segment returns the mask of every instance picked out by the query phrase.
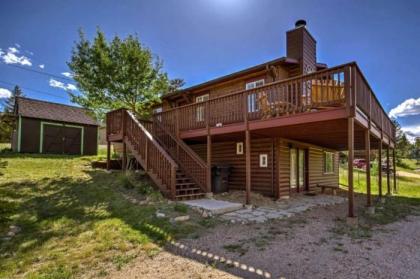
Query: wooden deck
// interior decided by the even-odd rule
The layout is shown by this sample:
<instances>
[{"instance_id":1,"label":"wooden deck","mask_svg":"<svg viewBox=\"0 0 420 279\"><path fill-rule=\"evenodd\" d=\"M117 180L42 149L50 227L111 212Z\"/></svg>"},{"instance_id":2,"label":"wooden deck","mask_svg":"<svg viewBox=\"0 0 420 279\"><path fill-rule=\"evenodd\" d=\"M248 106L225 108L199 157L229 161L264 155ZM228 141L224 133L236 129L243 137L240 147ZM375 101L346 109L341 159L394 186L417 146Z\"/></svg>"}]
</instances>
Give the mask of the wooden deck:
<instances>
[{"instance_id":1,"label":"wooden deck","mask_svg":"<svg viewBox=\"0 0 420 279\"><path fill-rule=\"evenodd\" d=\"M195 139L205 137L209 134L213 136L244 132L248 127L251 132L301 124L318 123L322 126L322 122L343 119L354 117L357 125L369 130L374 137L382 140L384 144L394 147L395 128L377 99L356 63L350 63L344 65L289 79L270 83L254 89L242 91L206 101L179 107L153 115L154 121L160 122L169 130L183 139Z\"/></svg>"}]
</instances>

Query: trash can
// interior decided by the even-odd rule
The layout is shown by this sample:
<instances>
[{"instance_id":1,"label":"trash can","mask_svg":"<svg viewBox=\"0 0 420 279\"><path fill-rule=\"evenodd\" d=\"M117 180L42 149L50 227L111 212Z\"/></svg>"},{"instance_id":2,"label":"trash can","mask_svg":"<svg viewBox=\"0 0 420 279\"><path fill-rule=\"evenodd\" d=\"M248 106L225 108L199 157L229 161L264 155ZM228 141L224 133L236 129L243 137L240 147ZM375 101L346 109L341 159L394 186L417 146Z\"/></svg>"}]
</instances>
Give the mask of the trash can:
<instances>
[{"instance_id":1,"label":"trash can","mask_svg":"<svg viewBox=\"0 0 420 279\"><path fill-rule=\"evenodd\" d=\"M227 192L228 190L229 178L231 170L231 166L226 164L221 164L217 165L213 165L212 168L212 192L214 193L218 193Z\"/></svg>"}]
</instances>

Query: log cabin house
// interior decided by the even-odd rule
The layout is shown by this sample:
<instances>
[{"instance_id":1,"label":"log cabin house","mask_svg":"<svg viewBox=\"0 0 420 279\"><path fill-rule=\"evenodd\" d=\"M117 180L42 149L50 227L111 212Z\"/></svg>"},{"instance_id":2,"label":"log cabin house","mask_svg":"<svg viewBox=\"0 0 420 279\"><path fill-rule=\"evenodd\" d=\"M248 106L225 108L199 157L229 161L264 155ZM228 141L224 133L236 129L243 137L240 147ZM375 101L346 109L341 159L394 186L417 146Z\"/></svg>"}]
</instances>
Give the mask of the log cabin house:
<instances>
[{"instance_id":1,"label":"log cabin house","mask_svg":"<svg viewBox=\"0 0 420 279\"><path fill-rule=\"evenodd\" d=\"M294 193L313 191L318 187L339 187L339 173L338 151L348 151L349 162L353 161L354 150L364 150L368 161L371 149L376 149L380 160L385 147L388 167L390 163L390 150L394 154L395 127L380 104L358 65L354 62L332 67L317 61L316 41L307 29L305 20L299 20L293 29L286 32L286 56L163 96L161 106L157 107L150 121L137 120L129 111L122 109L107 114L107 131L108 151L111 142L122 142L124 151L129 150L164 193L172 199L182 199L199 198L212 193L212 165L225 164L230 165L229 189L246 190L246 204L250 203L250 192L255 191L278 199L287 198ZM353 166L351 162L348 166L349 183L348 192L349 217L354 216L353 203ZM367 163L367 205L371 206L370 175L370 165ZM391 192L390 175L387 171L387 193ZM378 195L382 196L382 186L379 178L380 188ZM396 182L394 174L393 183L395 189ZM378 177L382 177L381 169Z\"/></svg>"}]
</instances>

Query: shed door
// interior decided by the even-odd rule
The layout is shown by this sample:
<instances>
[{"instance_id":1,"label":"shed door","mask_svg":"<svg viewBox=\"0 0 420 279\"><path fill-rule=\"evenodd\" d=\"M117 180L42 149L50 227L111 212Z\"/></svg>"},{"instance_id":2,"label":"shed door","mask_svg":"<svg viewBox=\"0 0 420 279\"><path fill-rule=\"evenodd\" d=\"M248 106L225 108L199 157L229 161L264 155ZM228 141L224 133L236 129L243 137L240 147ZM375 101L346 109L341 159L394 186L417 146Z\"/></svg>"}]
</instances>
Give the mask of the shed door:
<instances>
[{"instance_id":1,"label":"shed door","mask_svg":"<svg viewBox=\"0 0 420 279\"><path fill-rule=\"evenodd\" d=\"M63 152L63 141L61 133L62 126L50 125L44 124L43 131L43 153L58 154L62 154Z\"/></svg>"},{"instance_id":2,"label":"shed door","mask_svg":"<svg viewBox=\"0 0 420 279\"><path fill-rule=\"evenodd\" d=\"M81 154L81 130L80 128L70 127L62 127L63 142L64 150L63 154L69 154L76 155Z\"/></svg>"},{"instance_id":3,"label":"shed door","mask_svg":"<svg viewBox=\"0 0 420 279\"><path fill-rule=\"evenodd\" d=\"M81 154L81 128L60 126L54 125L44 124L43 131L43 153L58 154L69 154L76 155Z\"/></svg>"}]
</instances>

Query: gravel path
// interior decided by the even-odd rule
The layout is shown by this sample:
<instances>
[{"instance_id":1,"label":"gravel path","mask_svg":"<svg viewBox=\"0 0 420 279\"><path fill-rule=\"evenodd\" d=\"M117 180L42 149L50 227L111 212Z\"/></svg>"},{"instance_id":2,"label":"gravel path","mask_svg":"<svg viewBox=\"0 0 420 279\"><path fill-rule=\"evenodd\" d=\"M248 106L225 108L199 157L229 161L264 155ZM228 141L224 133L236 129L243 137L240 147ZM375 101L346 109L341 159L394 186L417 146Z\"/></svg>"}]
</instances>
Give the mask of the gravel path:
<instances>
[{"instance_id":1,"label":"gravel path","mask_svg":"<svg viewBox=\"0 0 420 279\"><path fill-rule=\"evenodd\" d=\"M285 220L278 220L260 224L224 224L211 229L199 238L181 241L182 247L170 245L152 260L148 258L137 259L121 271L110 274L109 278L280 278L411 278L416 279L420 278L420 216L411 216L399 222L375 228L372 238L359 240L352 239L332 229L337 227L337 218L342 218L346 212L346 203L327 207L320 207Z\"/></svg>"}]
</instances>

